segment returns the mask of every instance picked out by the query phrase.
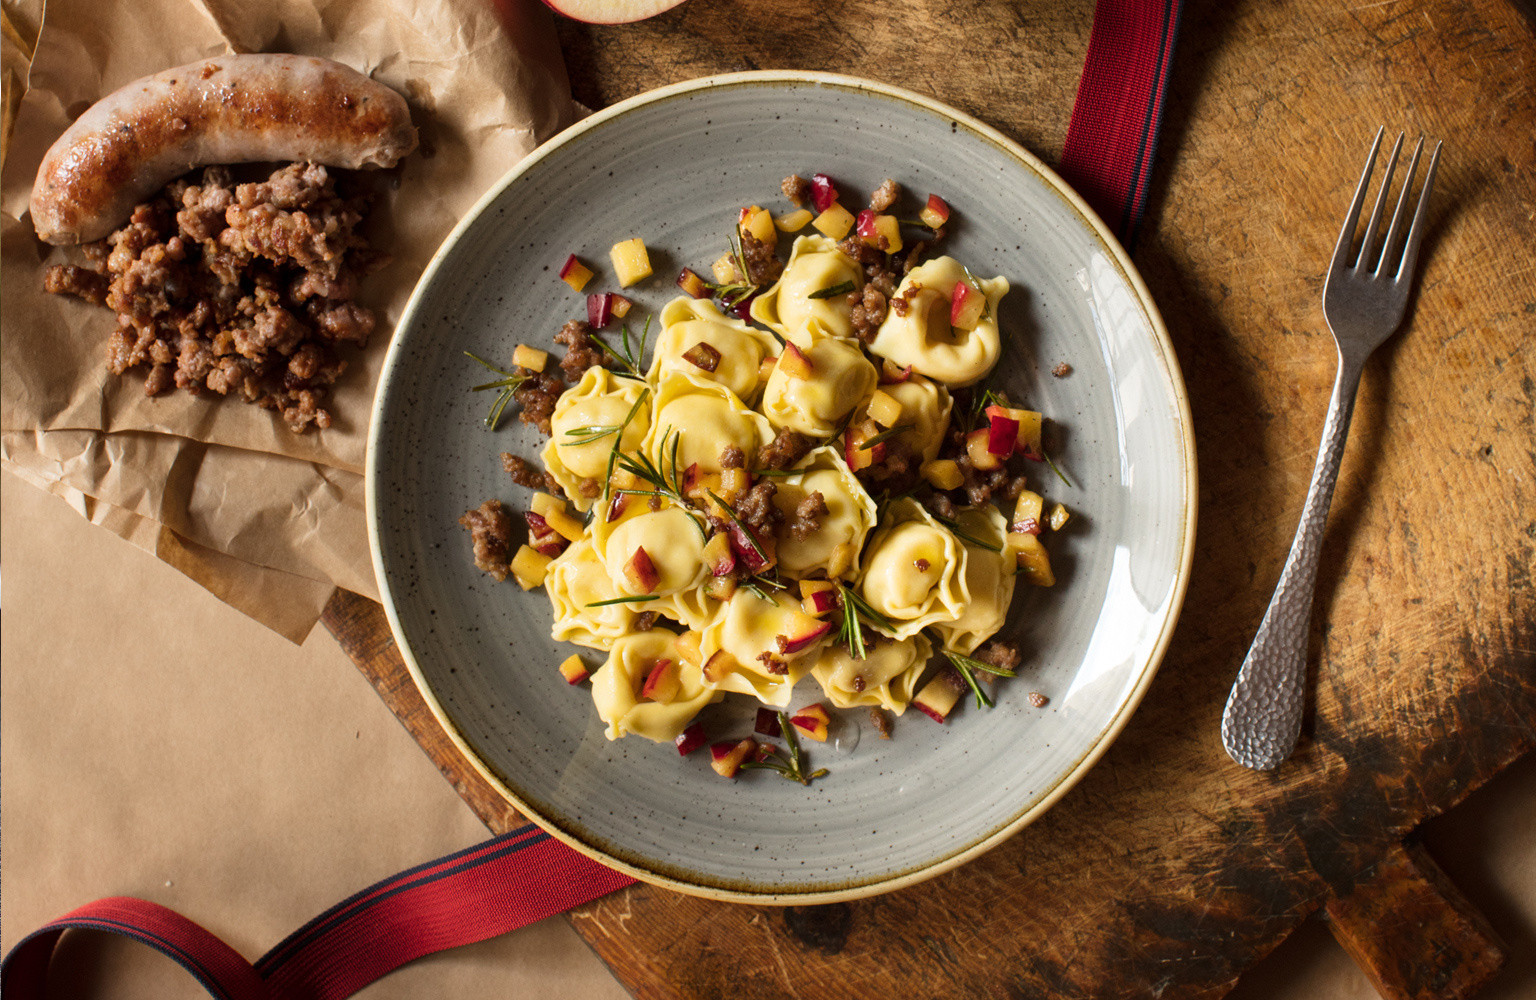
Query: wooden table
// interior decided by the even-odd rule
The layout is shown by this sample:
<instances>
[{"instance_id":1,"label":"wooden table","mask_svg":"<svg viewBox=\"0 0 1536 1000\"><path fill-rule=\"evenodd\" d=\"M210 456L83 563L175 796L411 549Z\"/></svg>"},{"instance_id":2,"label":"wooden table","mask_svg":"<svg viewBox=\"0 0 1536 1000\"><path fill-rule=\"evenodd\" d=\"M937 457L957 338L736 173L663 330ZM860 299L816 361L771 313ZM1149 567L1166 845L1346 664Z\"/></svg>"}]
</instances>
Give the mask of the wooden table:
<instances>
[{"instance_id":1,"label":"wooden table","mask_svg":"<svg viewBox=\"0 0 1536 1000\"><path fill-rule=\"evenodd\" d=\"M1325 907L1337 936L1391 996L1456 997L1474 993L1501 961L1493 936L1410 834L1536 744L1536 464L1536 372L1525 346L1536 332L1536 35L1505 0L1345 5L1305 0L1240 5L1199 0L1186 7L1149 206L1133 256L1166 317L1191 393L1201 475L1199 546L1185 610L1160 674L1136 717L1102 762L1045 818L980 860L918 887L854 903L786 910L714 903L640 885L571 913L570 922L639 998L1219 996L1310 913ZM593 108L691 76L751 68L830 69L906 85L980 116L1052 163L1060 156L1093 5L979 0L877 4L863 0L692 0L658 19L622 27L559 26L577 98ZM1227 761L1217 733L1226 692L1279 574L1311 469L1335 362L1319 309L1323 269L1371 133L1381 124L1447 140L1411 322L1367 367L1324 549L1310 652L1312 699L1299 754L1274 774L1246 772ZM412 689L376 604L341 593L325 620L403 722L492 829L518 820L451 750Z\"/></svg>"}]
</instances>

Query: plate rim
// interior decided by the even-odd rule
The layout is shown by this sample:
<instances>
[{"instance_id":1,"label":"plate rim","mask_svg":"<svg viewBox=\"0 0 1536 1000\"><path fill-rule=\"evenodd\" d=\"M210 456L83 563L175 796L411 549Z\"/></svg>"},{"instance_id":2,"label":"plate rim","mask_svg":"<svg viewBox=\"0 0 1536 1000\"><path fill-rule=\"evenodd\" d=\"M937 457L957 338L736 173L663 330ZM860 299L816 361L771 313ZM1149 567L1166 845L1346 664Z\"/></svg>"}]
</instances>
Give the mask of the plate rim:
<instances>
[{"instance_id":1,"label":"plate rim","mask_svg":"<svg viewBox=\"0 0 1536 1000\"><path fill-rule=\"evenodd\" d=\"M1115 714L1087 750L1041 797L1007 824L972 843L921 868L845 887L798 892L773 891L757 892L692 883L633 865L581 840L530 807L477 754L438 700L406 639L385 571L378 518L380 411L386 396L384 389L404 348L393 333L380 369L370 416L364 472L367 528L375 578L394 642L420 696L458 753L523 818L581 854L639 881L691 895L720 901L764 905L816 905L865 898L905 888L949 872L1000 845L1043 815L1085 776L1123 732L1158 674L1183 609L1194 554L1198 509L1198 474L1191 408L1182 371L1157 303L1118 239L1078 193L1036 155L994 127L957 108L916 91L860 77L820 71L756 70L707 75L642 92L579 120L536 147L499 177L461 217L424 267L394 328L395 334L413 322L428 285L463 233L520 177L558 149L630 110L687 93L750 84L792 84L839 87L898 99L959 122L1030 166L1073 210L1080 222L1098 238L1143 311L1177 410L1184 494L1180 559L1164 617L1143 670Z\"/></svg>"}]
</instances>

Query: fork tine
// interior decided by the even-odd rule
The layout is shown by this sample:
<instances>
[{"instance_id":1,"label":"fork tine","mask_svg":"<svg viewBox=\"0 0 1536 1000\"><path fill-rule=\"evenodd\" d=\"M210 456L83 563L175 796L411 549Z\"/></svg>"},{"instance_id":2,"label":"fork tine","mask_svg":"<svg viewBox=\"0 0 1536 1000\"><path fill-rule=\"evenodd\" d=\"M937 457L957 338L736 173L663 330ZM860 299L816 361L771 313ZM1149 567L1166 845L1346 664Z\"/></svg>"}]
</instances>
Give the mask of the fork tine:
<instances>
[{"instance_id":1,"label":"fork tine","mask_svg":"<svg viewBox=\"0 0 1536 1000\"><path fill-rule=\"evenodd\" d=\"M1413 276L1420 247L1425 229L1424 220L1437 170L1441 147L1441 142L1437 140L1425 176L1415 214L1407 236L1407 241L1402 261L1393 279L1400 282Z\"/></svg>"},{"instance_id":2,"label":"fork tine","mask_svg":"<svg viewBox=\"0 0 1536 1000\"><path fill-rule=\"evenodd\" d=\"M1382 252L1372 275L1379 277L1388 270L1388 264L1397 252L1399 240L1407 212L1408 199L1416 173L1423 146L1424 139L1421 135L1415 146L1407 166L1395 210L1382 247Z\"/></svg>"},{"instance_id":3,"label":"fork tine","mask_svg":"<svg viewBox=\"0 0 1536 1000\"><path fill-rule=\"evenodd\" d=\"M1380 223L1404 137L1400 131L1385 162L1385 171L1381 180L1370 218L1361 236L1361 249L1355 266L1360 270L1367 270L1378 261L1377 252L1379 247L1384 253L1387 245L1378 241Z\"/></svg>"},{"instance_id":4,"label":"fork tine","mask_svg":"<svg viewBox=\"0 0 1536 1000\"><path fill-rule=\"evenodd\" d=\"M1384 131L1384 126L1379 128L1371 146L1364 169L1359 181L1349 210L1343 223L1330 266L1330 271L1349 266L1349 258L1355 231L1366 192Z\"/></svg>"}]
</instances>

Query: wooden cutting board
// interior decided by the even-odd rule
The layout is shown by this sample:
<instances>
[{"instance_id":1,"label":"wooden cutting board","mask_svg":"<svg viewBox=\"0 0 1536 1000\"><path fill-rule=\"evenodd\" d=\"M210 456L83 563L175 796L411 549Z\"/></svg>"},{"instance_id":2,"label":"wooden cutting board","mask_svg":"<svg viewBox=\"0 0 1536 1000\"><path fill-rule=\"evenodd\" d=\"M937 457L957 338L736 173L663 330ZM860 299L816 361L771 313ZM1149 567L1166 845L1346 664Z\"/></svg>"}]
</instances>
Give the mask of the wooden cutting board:
<instances>
[{"instance_id":1,"label":"wooden cutting board","mask_svg":"<svg viewBox=\"0 0 1536 1000\"><path fill-rule=\"evenodd\" d=\"M1261 4L1190 2L1184 15L1150 200L1133 256L1163 312L1190 389L1201 476L1198 546L1186 606L1160 674L1130 725L1098 766L1041 821L964 868L906 890L849 904L785 909L719 904L640 885L572 912L569 919L638 998L1219 996L1310 913L1325 907L1337 936L1391 997L1471 996L1502 960L1493 934L1407 836L1536 744L1536 463L1536 265L1536 36L1505 0L1433 5L1284 1ZM974 113L1053 163L1062 149L1093 5L979 0L877 4L868 0L695 0L636 26L559 25L576 97L593 108L684 78L755 67L839 70L911 87ZM1256 774L1229 763L1217 733L1225 695L1278 576L1309 478L1335 361L1320 312L1321 276L1370 137L1379 124L1447 139L1411 323L1367 368L1326 539L1310 651L1310 709L1299 753L1276 773ZM519 820L451 749L411 686L377 604L339 593L325 621L400 718L492 830Z\"/></svg>"}]
</instances>

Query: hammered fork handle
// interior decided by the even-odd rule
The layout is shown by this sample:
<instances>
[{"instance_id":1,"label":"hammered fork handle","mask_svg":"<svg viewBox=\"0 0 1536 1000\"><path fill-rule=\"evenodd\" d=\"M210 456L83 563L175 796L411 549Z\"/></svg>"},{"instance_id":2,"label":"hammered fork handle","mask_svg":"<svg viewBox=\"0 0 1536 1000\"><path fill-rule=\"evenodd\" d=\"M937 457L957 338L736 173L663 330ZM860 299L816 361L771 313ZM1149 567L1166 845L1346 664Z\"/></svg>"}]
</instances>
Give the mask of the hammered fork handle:
<instances>
[{"instance_id":1,"label":"hammered fork handle","mask_svg":"<svg viewBox=\"0 0 1536 1000\"><path fill-rule=\"evenodd\" d=\"M1279 766L1292 752L1300 734L1305 696L1306 657L1312 603L1322 541L1352 414L1364 360L1341 353L1317 459L1296 534L1271 600L1232 689L1222 719L1223 744L1236 762L1250 768L1269 771Z\"/></svg>"}]
</instances>

